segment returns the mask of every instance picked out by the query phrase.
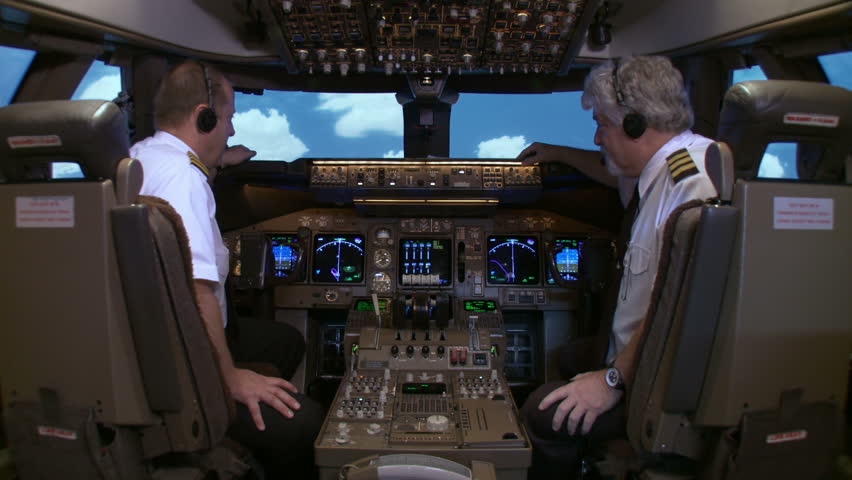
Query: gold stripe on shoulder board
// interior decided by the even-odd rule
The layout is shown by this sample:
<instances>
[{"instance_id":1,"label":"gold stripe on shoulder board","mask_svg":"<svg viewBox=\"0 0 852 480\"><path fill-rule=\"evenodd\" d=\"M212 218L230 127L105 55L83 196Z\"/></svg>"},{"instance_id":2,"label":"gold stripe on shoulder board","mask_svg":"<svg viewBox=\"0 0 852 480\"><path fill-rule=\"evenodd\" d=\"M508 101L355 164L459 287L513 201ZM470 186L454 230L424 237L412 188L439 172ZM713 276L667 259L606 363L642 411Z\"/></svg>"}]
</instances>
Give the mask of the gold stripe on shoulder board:
<instances>
[{"instance_id":1,"label":"gold stripe on shoulder board","mask_svg":"<svg viewBox=\"0 0 852 480\"><path fill-rule=\"evenodd\" d=\"M687 149L683 148L673 153L667 157L667 161L673 182L677 183L683 179L698 173L698 169L690 155Z\"/></svg>"},{"instance_id":2,"label":"gold stripe on shoulder board","mask_svg":"<svg viewBox=\"0 0 852 480\"><path fill-rule=\"evenodd\" d=\"M201 162L198 156L191 151L186 151L189 158L191 165L199 169L205 176L209 176L209 171L207 167Z\"/></svg>"}]
</instances>

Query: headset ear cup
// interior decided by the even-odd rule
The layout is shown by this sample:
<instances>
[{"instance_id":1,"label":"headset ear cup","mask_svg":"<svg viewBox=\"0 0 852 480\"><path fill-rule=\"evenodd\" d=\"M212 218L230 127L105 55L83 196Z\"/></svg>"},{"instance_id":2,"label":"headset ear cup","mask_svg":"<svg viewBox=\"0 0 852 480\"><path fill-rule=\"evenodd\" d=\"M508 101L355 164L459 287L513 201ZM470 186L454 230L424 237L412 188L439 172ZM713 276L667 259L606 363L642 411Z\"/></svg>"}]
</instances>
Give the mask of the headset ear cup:
<instances>
[{"instance_id":1,"label":"headset ear cup","mask_svg":"<svg viewBox=\"0 0 852 480\"><path fill-rule=\"evenodd\" d=\"M637 113L628 113L624 118L622 126L626 134L631 138L636 139L642 136L646 129L646 122L643 116Z\"/></svg>"},{"instance_id":2,"label":"headset ear cup","mask_svg":"<svg viewBox=\"0 0 852 480\"><path fill-rule=\"evenodd\" d=\"M210 108L204 108L199 114L197 121L199 130L204 133L208 133L212 131L215 127L217 123L217 118L214 110Z\"/></svg>"}]
</instances>

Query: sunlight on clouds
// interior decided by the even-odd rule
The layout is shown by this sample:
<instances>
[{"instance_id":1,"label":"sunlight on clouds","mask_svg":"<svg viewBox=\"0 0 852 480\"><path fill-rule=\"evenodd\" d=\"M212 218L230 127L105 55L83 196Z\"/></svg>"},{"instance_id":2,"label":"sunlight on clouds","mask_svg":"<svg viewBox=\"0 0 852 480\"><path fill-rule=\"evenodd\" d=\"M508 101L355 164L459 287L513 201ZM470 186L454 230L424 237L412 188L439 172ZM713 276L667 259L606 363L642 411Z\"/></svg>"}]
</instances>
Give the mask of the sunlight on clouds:
<instances>
[{"instance_id":1,"label":"sunlight on clouds","mask_svg":"<svg viewBox=\"0 0 852 480\"><path fill-rule=\"evenodd\" d=\"M504 136L480 142L477 148L476 154L478 158L515 158L525 148L529 145L523 135L511 137Z\"/></svg>"},{"instance_id":2,"label":"sunlight on clouds","mask_svg":"<svg viewBox=\"0 0 852 480\"><path fill-rule=\"evenodd\" d=\"M322 93L319 97L319 104L316 110L329 111L342 114L335 123L335 133L339 136L349 138L362 138L370 132L376 132L399 136L403 136L403 119L402 106L397 103L394 94L344 94Z\"/></svg>"},{"instance_id":3,"label":"sunlight on clouds","mask_svg":"<svg viewBox=\"0 0 852 480\"><path fill-rule=\"evenodd\" d=\"M777 156L769 153L765 153L760 165L758 173L758 177L765 178L784 178L784 169L780 162L780 158Z\"/></svg>"},{"instance_id":4,"label":"sunlight on clouds","mask_svg":"<svg viewBox=\"0 0 852 480\"><path fill-rule=\"evenodd\" d=\"M95 81L84 90L79 95L74 97L74 99L85 100L106 100L111 101L117 97L121 91L121 79L119 74L114 75L106 75Z\"/></svg>"},{"instance_id":5,"label":"sunlight on clouds","mask_svg":"<svg viewBox=\"0 0 852 480\"><path fill-rule=\"evenodd\" d=\"M266 115L257 109L251 109L247 111L236 113L233 118L233 123L236 134L228 141L229 145L235 145L242 144L258 153L253 159L262 160L269 160L292 161L303 156L309 149L301 140L290 132L290 127L286 114L279 113L277 109L268 109Z\"/></svg>"},{"instance_id":6,"label":"sunlight on clouds","mask_svg":"<svg viewBox=\"0 0 852 480\"><path fill-rule=\"evenodd\" d=\"M404 150L400 150L395 152L394 150L389 150L389 151L383 154L383 158L404 158Z\"/></svg>"}]
</instances>

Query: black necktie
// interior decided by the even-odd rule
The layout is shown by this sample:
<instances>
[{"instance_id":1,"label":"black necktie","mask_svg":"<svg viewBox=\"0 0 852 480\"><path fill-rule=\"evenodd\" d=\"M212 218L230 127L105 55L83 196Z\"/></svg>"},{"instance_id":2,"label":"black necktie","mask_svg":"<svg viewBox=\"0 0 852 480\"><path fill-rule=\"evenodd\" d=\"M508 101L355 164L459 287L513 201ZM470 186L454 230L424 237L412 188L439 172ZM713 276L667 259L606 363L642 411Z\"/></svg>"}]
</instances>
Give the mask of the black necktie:
<instances>
[{"instance_id":1,"label":"black necktie","mask_svg":"<svg viewBox=\"0 0 852 480\"><path fill-rule=\"evenodd\" d=\"M606 303L603 308L603 313L597 334L595 355L602 365L608 352L615 310L617 305L621 282L624 271L624 259L630 239L633 224L638 212L639 200L638 183L626 208L622 220L616 244L615 259L610 273L606 296Z\"/></svg>"}]
</instances>

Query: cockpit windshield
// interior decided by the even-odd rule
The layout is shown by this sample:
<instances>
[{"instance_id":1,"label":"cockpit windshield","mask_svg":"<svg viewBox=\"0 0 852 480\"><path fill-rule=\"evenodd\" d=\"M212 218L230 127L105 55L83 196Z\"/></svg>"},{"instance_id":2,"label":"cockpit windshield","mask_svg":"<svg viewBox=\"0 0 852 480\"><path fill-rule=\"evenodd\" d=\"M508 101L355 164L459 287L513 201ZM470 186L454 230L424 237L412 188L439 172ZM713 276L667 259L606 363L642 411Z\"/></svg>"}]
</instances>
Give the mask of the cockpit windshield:
<instances>
[{"instance_id":1,"label":"cockpit windshield","mask_svg":"<svg viewBox=\"0 0 852 480\"><path fill-rule=\"evenodd\" d=\"M258 151L257 160L291 161L299 158L400 158L404 157L403 140L403 112L393 93L324 93L265 91L262 96L237 92L234 124L237 134L229 140L231 145L242 144ZM461 94L452 109L450 155L456 158L513 158L532 142L537 141L593 149L594 124L590 112L581 109L578 91L565 93L516 95L502 94Z\"/></svg>"}]
</instances>

